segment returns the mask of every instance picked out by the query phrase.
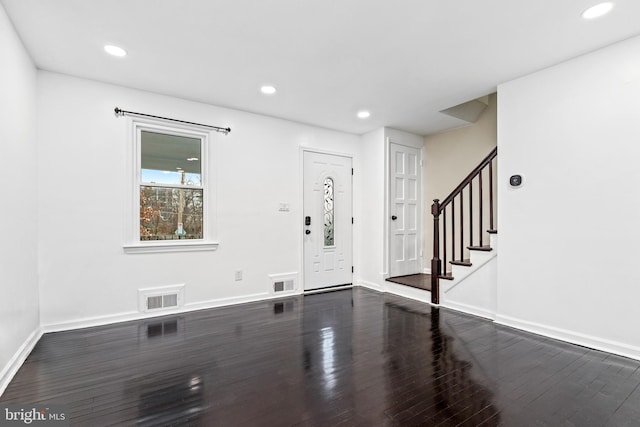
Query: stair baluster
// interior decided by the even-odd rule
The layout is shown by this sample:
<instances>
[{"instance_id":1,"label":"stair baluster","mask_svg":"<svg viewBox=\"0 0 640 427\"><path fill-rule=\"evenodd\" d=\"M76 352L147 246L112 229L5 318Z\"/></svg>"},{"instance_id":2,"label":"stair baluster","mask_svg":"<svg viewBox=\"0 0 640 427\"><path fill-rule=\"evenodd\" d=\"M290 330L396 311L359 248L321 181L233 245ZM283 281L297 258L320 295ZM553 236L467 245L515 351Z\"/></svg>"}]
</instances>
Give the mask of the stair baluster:
<instances>
[{"instance_id":1,"label":"stair baluster","mask_svg":"<svg viewBox=\"0 0 640 427\"><path fill-rule=\"evenodd\" d=\"M446 244L447 240L446 211L446 207L442 212L442 219L443 223L442 228L443 232L443 236L442 240L443 244L443 248L442 253L443 251L442 275L447 277L447 249Z\"/></svg>"},{"instance_id":2,"label":"stair baluster","mask_svg":"<svg viewBox=\"0 0 640 427\"><path fill-rule=\"evenodd\" d=\"M483 239L484 231L482 226L483 224L483 196L482 173L482 169L478 175L478 199L479 209L478 208L479 217L478 222L480 226L478 230L479 236L479 246L483 247Z\"/></svg>"},{"instance_id":3,"label":"stair baluster","mask_svg":"<svg viewBox=\"0 0 640 427\"><path fill-rule=\"evenodd\" d=\"M451 226L452 232L451 243L452 249L451 247L452 260L455 260L456 239L455 232L455 197L451 202Z\"/></svg>"},{"instance_id":4,"label":"stair baluster","mask_svg":"<svg viewBox=\"0 0 640 427\"><path fill-rule=\"evenodd\" d=\"M493 199L493 162L489 162L489 198L490 206L489 210L490 218L490 230L494 230L494 222Z\"/></svg>"},{"instance_id":5,"label":"stair baluster","mask_svg":"<svg viewBox=\"0 0 640 427\"><path fill-rule=\"evenodd\" d=\"M468 195L469 193L469 237L470 239L469 246L473 246L473 188L472 184L474 179L470 179L468 186L469 186Z\"/></svg>"},{"instance_id":6,"label":"stair baluster","mask_svg":"<svg viewBox=\"0 0 640 427\"><path fill-rule=\"evenodd\" d=\"M459 259L464 259L464 202L463 204L464 200L462 193L462 191L460 191L460 254Z\"/></svg>"}]
</instances>

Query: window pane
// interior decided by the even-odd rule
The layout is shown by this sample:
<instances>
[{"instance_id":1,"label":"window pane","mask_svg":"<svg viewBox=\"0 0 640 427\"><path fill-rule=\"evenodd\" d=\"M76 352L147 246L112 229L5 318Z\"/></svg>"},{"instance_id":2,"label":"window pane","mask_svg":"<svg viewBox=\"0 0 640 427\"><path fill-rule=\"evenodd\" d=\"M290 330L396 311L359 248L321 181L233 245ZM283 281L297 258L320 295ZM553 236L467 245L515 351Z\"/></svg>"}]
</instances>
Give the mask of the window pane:
<instances>
[{"instance_id":1,"label":"window pane","mask_svg":"<svg viewBox=\"0 0 640 427\"><path fill-rule=\"evenodd\" d=\"M141 131L141 182L146 183L185 185L191 185L198 186L202 185L201 178L201 139L145 131Z\"/></svg>"},{"instance_id":2,"label":"window pane","mask_svg":"<svg viewBox=\"0 0 640 427\"><path fill-rule=\"evenodd\" d=\"M334 182L332 178L326 178L324 182L324 246L334 246Z\"/></svg>"},{"instance_id":3,"label":"window pane","mask_svg":"<svg viewBox=\"0 0 640 427\"><path fill-rule=\"evenodd\" d=\"M189 189L141 186L140 191L140 240L147 240L203 239L203 189Z\"/></svg>"}]
</instances>

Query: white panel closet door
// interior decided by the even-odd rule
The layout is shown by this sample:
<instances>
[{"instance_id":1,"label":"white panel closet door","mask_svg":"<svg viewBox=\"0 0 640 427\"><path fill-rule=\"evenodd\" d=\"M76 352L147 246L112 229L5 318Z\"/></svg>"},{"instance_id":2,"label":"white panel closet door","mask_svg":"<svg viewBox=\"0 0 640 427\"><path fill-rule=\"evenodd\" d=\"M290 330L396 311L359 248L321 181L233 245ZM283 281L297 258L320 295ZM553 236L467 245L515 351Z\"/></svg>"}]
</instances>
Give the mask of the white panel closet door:
<instances>
[{"instance_id":1,"label":"white panel closet door","mask_svg":"<svg viewBox=\"0 0 640 427\"><path fill-rule=\"evenodd\" d=\"M390 242L389 246L390 262L390 276L397 276L420 273L421 269L420 247L421 235L420 202L421 204L420 153L418 149L397 144L391 143L390 148L390 219Z\"/></svg>"}]
</instances>

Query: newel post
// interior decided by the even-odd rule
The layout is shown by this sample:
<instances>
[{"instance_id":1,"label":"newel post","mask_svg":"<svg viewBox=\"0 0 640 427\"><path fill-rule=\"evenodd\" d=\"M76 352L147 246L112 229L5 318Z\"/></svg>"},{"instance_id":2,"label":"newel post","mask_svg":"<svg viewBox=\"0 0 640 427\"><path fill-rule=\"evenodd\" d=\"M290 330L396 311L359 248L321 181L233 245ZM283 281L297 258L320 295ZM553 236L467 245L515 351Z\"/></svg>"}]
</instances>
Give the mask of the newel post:
<instances>
[{"instance_id":1,"label":"newel post","mask_svg":"<svg viewBox=\"0 0 640 427\"><path fill-rule=\"evenodd\" d=\"M439 250L440 248L439 226L440 206L439 199L434 199L431 209L431 212L434 218L433 239L433 257L431 261L431 302L435 304L439 304L439 277L441 273L441 263Z\"/></svg>"}]
</instances>

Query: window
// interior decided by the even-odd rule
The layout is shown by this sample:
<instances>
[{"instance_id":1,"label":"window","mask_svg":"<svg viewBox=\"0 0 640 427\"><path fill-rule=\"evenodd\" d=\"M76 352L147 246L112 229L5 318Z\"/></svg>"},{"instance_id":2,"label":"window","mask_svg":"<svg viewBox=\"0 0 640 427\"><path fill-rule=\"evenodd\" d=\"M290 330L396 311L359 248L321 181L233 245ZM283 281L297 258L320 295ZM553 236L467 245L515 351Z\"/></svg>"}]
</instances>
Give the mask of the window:
<instances>
[{"instance_id":1,"label":"window","mask_svg":"<svg viewBox=\"0 0 640 427\"><path fill-rule=\"evenodd\" d=\"M142 130L140 138L141 154L139 200L140 198L140 240L203 239L203 193L201 164L202 148L202 139Z\"/></svg>"},{"instance_id":2,"label":"window","mask_svg":"<svg viewBox=\"0 0 640 427\"><path fill-rule=\"evenodd\" d=\"M145 252L216 249L217 244L213 243L209 207L214 205L209 201L213 196L213 192L207 180L207 160L209 133L198 128L177 128L146 120L132 119L133 151L133 182L132 223L130 229L129 244L125 245L125 250L129 252Z\"/></svg>"},{"instance_id":3,"label":"window","mask_svg":"<svg viewBox=\"0 0 640 427\"><path fill-rule=\"evenodd\" d=\"M335 232L334 223L334 182L332 178L329 177L324 180L324 247L334 246L334 230Z\"/></svg>"}]
</instances>

